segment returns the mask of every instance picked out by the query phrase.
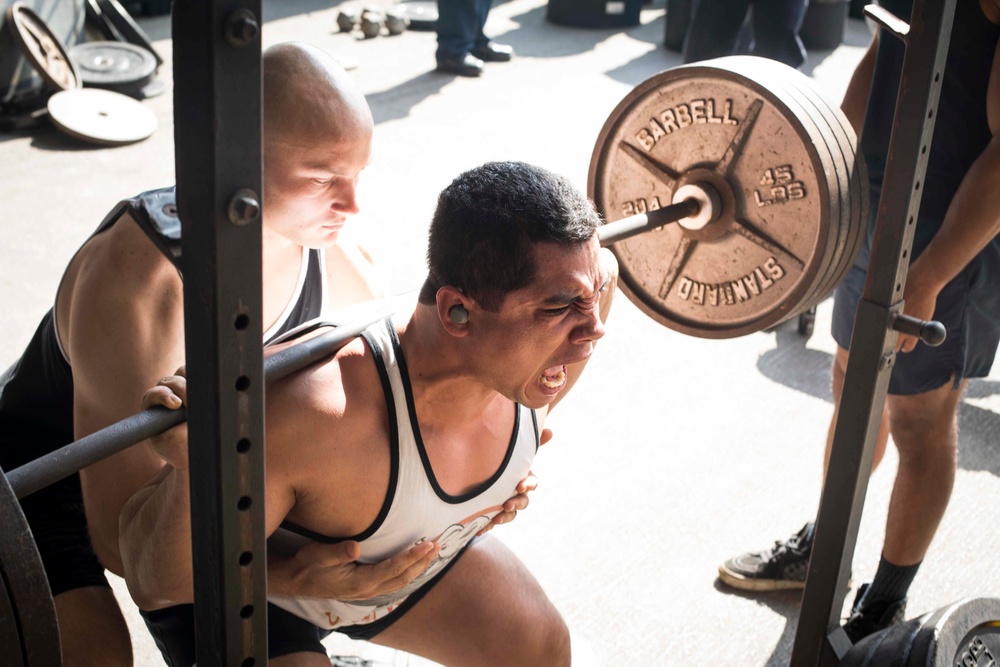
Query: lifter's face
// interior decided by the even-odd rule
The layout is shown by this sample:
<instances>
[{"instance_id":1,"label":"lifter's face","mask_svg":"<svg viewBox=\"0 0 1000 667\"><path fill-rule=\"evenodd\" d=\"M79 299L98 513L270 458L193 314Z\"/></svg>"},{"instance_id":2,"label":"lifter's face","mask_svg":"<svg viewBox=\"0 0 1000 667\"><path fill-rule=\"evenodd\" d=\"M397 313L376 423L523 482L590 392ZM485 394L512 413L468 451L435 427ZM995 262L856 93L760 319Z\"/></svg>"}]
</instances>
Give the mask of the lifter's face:
<instances>
[{"instance_id":1,"label":"lifter's face","mask_svg":"<svg viewBox=\"0 0 1000 667\"><path fill-rule=\"evenodd\" d=\"M264 155L265 195L264 224L268 229L302 246L321 249L334 243L348 216L357 213L356 188L361 172L370 162L372 134L371 124L359 121L330 127L328 132L319 132L312 136L281 136L266 142Z\"/></svg>"},{"instance_id":2,"label":"lifter's face","mask_svg":"<svg viewBox=\"0 0 1000 667\"><path fill-rule=\"evenodd\" d=\"M574 244L538 243L534 250L538 268L532 284L507 294L498 313L475 309L473 317L480 319L476 330L481 359L487 366L485 372L495 379L497 391L525 406L539 408L549 404L566 386L566 365L587 359L592 352L594 343L604 335L604 327L599 317L599 299L610 283L608 273L601 264L599 243L595 235L590 241Z\"/></svg>"}]
</instances>

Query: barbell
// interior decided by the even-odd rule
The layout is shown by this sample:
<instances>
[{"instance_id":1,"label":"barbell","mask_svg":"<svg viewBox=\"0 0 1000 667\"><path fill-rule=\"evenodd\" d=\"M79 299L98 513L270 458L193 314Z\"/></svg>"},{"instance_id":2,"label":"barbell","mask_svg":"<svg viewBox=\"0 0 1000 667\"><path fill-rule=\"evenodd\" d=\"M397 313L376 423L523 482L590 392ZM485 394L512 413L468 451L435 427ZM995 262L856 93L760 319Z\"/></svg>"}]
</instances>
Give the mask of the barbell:
<instances>
[{"instance_id":1,"label":"barbell","mask_svg":"<svg viewBox=\"0 0 1000 667\"><path fill-rule=\"evenodd\" d=\"M600 132L589 169L588 193L607 223L597 230L602 246L611 248L621 267L620 285L630 300L656 321L682 333L709 338L735 337L768 328L807 310L826 297L851 266L860 247L868 218L867 178L863 161L856 153L856 136L841 112L828 104L807 77L788 67L759 58L731 57L667 70L640 84L617 105ZM44 569L16 500L185 421L185 411L151 408L0 476L0 650L10 664L37 667L59 665L58 630ZM271 354L264 362L264 381L274 381L329 356L395 308L395 304ZM931 344L944 339L941 326L899 315L893 328L918 335ZM982 612L1000 626L1000 610ZM964 634L952 643L967 651ZM953 620L954 634L963 629Z\"/></svg>"}]
</instances>

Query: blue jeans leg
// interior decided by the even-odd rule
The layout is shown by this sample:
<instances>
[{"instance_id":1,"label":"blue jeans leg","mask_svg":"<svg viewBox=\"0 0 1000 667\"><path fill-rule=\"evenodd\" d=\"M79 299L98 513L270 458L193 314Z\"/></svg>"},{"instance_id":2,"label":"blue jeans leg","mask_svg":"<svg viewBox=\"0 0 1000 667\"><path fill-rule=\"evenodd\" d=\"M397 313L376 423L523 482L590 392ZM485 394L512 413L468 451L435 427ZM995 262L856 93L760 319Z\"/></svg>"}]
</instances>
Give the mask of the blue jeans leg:
<instances>
[{"instance_id":1,"label":"blue jeans leg","mask_svg":"<svg viewBox=\"0 0 1000 667\"><path fill-rule=\"evenodd\" d=\"M478 44L485 43L486 39L483 35L483 27L493 0L438 0L438 18L436 25L438 46L436 54L437 59L461 59Z\"/></svg>"}]
</instances>

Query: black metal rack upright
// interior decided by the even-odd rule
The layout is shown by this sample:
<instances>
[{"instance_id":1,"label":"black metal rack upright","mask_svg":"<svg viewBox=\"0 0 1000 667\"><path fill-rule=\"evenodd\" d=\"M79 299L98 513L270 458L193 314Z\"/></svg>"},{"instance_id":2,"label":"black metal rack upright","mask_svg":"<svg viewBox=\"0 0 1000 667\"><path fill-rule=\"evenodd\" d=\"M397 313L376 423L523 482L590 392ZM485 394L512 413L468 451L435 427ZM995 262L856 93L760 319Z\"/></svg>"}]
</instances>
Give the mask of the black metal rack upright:
<instances>
[{"instance_id":1,"label":"black metal rack upright","mask_svg":"<svg viewBox=\"0 0 1000 667\"><path fill-rule=\"evenodd\" d=\"M264 492L261 223L262 155L261 151L262 111L260 0L175 0L173 10L174 111L178 210L182 225L186 351L190 400L188 408L197 655L198 666L250 667L267 664Z\"/></svg>"},{"instance_id":2,"label":"black metal rack upright","mask_svg":"<svg viewBox=\"0 0 1000 667\"><path fill-rule=\"evenodd\" d=\"M852 645L840 625L840 615L848 586L858 530L895 351L903 293L924 178L955 10L955 0L915 0L908 26L875 7L868 10L884 28L880 39L903 39L906 46L867 280L856 318L831 455L816 523L814 542L791 661L794 667L810 665L835 666Z\"/></svg>"}]
</instances>

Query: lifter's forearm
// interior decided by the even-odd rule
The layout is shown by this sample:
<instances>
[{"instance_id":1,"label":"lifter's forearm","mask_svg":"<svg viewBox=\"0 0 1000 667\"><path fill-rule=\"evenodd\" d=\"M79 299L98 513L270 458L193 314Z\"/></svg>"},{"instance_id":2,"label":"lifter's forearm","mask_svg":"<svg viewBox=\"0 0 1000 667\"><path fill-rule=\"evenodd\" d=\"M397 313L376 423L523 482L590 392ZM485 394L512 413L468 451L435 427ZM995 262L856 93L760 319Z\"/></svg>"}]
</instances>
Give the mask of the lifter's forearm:
<instances>
[{"instance_id":1,"label":"lifter's forearm","mask_svg":"<svg viewBox=\"0 0 1000 667\"><path fill-rule=\"evenodd\" d=\"M190 511L190 482L187 470L177 470L168 465L155 480L141 489L127 501L120 516L119 533L120 537L119 546L124 567L124 574L131 596L141 609L152 610L193 601L193 586Z\"/></svg>"}]
</instances>

